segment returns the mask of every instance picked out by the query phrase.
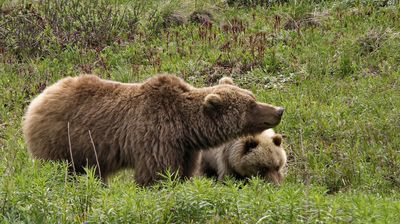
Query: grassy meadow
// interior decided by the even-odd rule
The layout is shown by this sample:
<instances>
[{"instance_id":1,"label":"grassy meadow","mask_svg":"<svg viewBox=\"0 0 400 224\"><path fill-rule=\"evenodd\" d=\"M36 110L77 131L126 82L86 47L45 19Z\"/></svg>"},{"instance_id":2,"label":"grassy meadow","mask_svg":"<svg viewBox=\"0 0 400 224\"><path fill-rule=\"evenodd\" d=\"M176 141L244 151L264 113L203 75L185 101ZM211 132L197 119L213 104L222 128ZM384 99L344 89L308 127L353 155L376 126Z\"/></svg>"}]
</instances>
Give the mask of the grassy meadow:
<instances>
[{"instance_id":1,"label":"grassy meadow","mask_svg":"<svg viewBox=\"0 0 400 224\"><path fill-rule=\"evenodd\" d=\"M16 1L0 0L0 223L341 223L398 223L400 219L400 7L398 1L343 1L291 0L249 1L242 0L212 1L162 0L144 1L114 0L72 0ZM247 183L231 180L221 184L204 177L186 181L177 181L172 174L155 186L144 188L135 185L132 170L123 171L114 176L106 187L93 177L91 169L86 175L73 178L67 175L67 164L40 161L30 158L21 131L22 116L29 102L47 86L66 76L75 76L84 73L92 73L104 78L125 82L139 82L158 73L174 73L197 87L214 85L222 76L231 76L238 85L254 92L259 101L286 107L282 123L274 129L285 135L284 144L288 156L287 177L282 186L276 187L255 177Z\"/></svg>"}]
</instances>

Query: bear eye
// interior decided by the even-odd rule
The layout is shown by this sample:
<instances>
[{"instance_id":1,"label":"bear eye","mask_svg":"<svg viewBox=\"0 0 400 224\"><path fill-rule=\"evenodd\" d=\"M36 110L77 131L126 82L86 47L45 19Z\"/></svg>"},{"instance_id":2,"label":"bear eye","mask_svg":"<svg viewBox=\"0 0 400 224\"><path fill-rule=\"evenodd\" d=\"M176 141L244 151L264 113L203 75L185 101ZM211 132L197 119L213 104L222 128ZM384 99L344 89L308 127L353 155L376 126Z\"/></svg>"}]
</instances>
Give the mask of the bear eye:
<instances>
[{"instance_id":1,"label":"bear eye","mask_svg":"<svg viewBox=\"0 0 400 224\"><path fill-rule=\"evenodd\" d=\"M255 148L258 146L258 142L253 140L247 140L244 145L245 153L249 153L250 152Z\"/></svg>"},{"instance_id":2,"label":"bear eye","mask_svg":"<svg viewBox=\"0 0 400 224\"><path fill-rule=\"evenodd\" d=\"M272 139L274 144L277 146L280 146L282 142L282 136L279 134L275 134Z\"/></svg>"}]
</instances>

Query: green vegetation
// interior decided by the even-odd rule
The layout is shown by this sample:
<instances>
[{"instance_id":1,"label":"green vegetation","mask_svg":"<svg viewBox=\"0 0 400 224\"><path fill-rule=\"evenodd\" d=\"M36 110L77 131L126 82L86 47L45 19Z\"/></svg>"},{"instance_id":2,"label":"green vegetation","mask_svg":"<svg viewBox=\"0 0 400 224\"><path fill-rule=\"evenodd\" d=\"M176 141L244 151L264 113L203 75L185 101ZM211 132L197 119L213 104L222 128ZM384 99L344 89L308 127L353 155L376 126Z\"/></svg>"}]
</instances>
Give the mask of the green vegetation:
<instances>
[{"instance_id":1,"label":"green vegetation","mask_svg":"<svg viewBox=\"0 0 400 224\"><path fill-rule=\"evenodd\" d=\"M126 0L56 1L24 2L2 0L0 7L0 223L68 223L72 222L173 223L271 223L316 222L397 223L400 218L400 9L397 1L236 1L210 3L201 1L150 1L146 3ZM173 174L155 187L141 188L135 185L131 171L120 172L105 187L91 175L74 177L66 176L67 165L33 160L28 155L21 131L21 121L25 109L33 97L60 78L85 73L93 73L105 78L126 82L141 81L159 72L174 73L196 86L213 85L221 76L230 75L240 86L252 90L261 101L284 106L286 110L283 121L275 130L286 135L285 144L288 155L288 175L284 185L278 188L255 178L246 184L231 180L224 184L201 178L182 182L174 180Z\"/></svg>"}]
</instances>

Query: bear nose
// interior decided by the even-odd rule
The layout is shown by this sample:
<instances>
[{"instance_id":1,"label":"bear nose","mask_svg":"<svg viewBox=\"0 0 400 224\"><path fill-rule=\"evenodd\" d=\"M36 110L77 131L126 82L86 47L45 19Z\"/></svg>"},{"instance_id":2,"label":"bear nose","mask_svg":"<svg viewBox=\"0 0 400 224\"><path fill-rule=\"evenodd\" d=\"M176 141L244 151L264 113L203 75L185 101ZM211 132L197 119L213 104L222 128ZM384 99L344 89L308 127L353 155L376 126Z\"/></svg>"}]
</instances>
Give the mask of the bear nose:
<instances>
[{"instance_id":1,"label":"bear nose","mask_svg":"<svg viewBox=\"0 0 400 224\"><path fill-rule=\"evenodd\" d=\"M280 106L277 110L277 112L278 116L282 116L284 112L285 108L281 107Z\"/></svg>"}]
</instances>

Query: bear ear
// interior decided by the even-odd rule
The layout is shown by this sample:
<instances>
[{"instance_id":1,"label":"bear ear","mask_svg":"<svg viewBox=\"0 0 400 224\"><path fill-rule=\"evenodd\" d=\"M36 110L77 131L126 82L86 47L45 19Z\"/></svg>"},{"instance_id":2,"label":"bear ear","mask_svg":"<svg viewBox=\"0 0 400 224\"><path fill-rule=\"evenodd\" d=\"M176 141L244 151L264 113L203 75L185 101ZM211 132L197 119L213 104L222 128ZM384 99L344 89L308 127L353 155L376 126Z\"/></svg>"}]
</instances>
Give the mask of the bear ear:
<instances>
[{"instance_id":1,"label":"bear ear","mask_svg":"<svg viewBox=\"0 0 400 224\"><path fill-rule=\"evenodd\" d=\"M221 104L222 106L222 100L220 96L216 94L212 93L210 93L205 97L204 104L205 108L209 109L213 109L218 108Z\"/></svg>"},{"instance_id":2,"label":"bear ear","mask_svg":"<svg viewBox=\"0 0 400 224\"><path fill-rule=\"evenodd\" d=\"M278 134L275 134L272 138L273 143L277 146L280 146L282 142L282 135Z\"/></svg>"},{"instance_id":3,"label":"bear ear","mask_svg":"<svg viewBox=\"0 0 400 224\"><path fill-rule=\"evenodd\" d=\"M219 84L222 84L235 85L232 79L233 78L228 77L224 77L219 80Z\"/></svg>"},{"instance_id":4,"label":"bear ear","mask_svg":"<svg viewBox=\"0 0 400 224\"><path fill-rule=\"evenodd\" d=\"M247 139L244 144L244 153L246 154L250 152L255 148L257 147L259 143L257 143L259 142L253 139Z\"/></svg>"}]
</instances>

